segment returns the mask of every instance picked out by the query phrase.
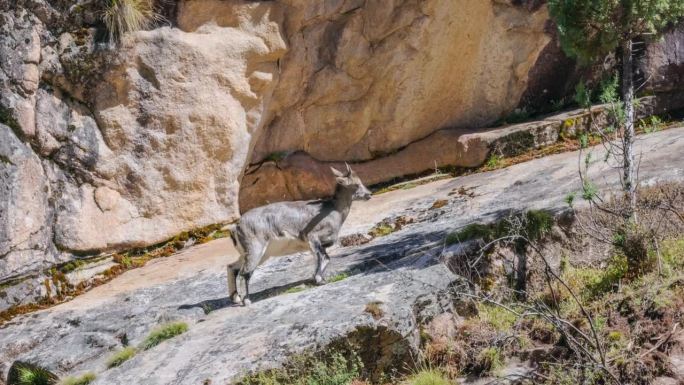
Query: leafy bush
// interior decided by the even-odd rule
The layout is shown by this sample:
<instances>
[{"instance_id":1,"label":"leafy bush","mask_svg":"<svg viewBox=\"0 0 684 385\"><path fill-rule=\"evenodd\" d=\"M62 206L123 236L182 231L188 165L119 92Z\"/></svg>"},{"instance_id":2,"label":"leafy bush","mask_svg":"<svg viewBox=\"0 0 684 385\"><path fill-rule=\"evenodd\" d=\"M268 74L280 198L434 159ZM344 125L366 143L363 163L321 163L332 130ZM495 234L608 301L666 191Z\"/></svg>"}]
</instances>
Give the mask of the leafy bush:
<instances>
[{"instance_id":1,"label":"leafy bush","mask_svg":"<svg viewBox=\"0 0 684 385\"><path fill-rule=\"evenodd\" d=\"M151 332L141 344L140 349L147 350L152 348L164 341L179 335L187 331L188 327L187 323L183 322L173 322L163 325L156 329Z\"/></svg>"},{"instance_id":2,"label":"leafy bush","mask_svg":"<svg viewBox=\"0 0 684 385\"><path fill-rule=\"evenodd\" d=\"M152 26L156 22L162 19L160 15L154 10L154 0L108 0L102 15L102 19L109 33L109 38L111 42L121 41L123 37L126 33L146 29Z\"/></svg>"},{"instance_id":3,"label":"leafy bush","mask_svg":"<svg viewBox=\"0 0 684 385\"><path fill-rule=\"evenodd\" d=\"M131 347L127 347L114 354L107 362L107 368L111 368L119 366L136 355L137 352L135 348Z\"/></svg>"}]
</instances>

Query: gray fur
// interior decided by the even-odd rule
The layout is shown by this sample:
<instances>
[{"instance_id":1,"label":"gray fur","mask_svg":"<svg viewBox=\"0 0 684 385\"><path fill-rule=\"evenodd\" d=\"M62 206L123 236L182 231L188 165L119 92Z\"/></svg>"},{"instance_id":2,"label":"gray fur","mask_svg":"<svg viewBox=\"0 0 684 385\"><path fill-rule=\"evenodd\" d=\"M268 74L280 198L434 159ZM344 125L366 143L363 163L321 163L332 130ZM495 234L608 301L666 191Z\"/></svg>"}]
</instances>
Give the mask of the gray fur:
<instances>
[{"instance_id":1,"label":"gray fur","mask_svg":"<svg viewBox=\"0 0 684 385\"><path fill-rule=\"evenodd\" d=\"M230 227L231 237L240 255L239 261L228 266L228 283L229 293L233 301L237 303L249 304L249 282L251 275L257 267L273 256L285 255L308 250L313 253L317 261L314 279L318 285L324 283L324 274L329 258L326 249L337 241L339 232L349 213L353 200L370 199L371 193L347 164L347 173L332 169L337 181L335 194L332 198L324 200L285 202L275 203L253 209L244 214L236 225ZM244 290L240 290L240 286L244 286Z\"/></svg>"}]
</instances>

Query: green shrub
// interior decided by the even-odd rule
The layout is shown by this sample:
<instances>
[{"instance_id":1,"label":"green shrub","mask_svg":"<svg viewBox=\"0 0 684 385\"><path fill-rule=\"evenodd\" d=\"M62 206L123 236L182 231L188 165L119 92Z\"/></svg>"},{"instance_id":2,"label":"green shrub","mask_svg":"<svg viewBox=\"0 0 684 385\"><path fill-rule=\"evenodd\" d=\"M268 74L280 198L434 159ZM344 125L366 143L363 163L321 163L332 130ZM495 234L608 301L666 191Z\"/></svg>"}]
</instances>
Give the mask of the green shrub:
<instances>
[{"instance_id":1,"label":"green shrub","mask_svg":"<svg viewBox=\"0 0 684 385\"><path fill-rule=\"evenodd\" d=\"M494 347L490 347L483 350L478 354L477 359L477 368L480 373L494 373L498 370L504 366L503 358L501 352L498 348Z\"/></svg>"},{"instance_id":2,"label":"green shrub","mask_svg":"<svg viewBox=\"0 0 684 385\"><path fill-rule=\"evenodd\" d=\"M111 368L119 366L136 355L137 352L135 348L129 346L124 348L113 355L107 362L107 368Z\"/></svg>"},{"instance_id":3,"label":"green shrub","mask_svg":"<svg viewBox=\"0 0 684 385\"><path fill-rule=\"evenodd\" d=\"M247 385L347 385L360 376L360 372L363 366L358 357L354 356L348 358L341 354L337 353L327 358L320 358L309 356L296 356L285 368L272 370L248 376L239 381L238 384Z\"/></svg>"},{"instance_id":4,"label":"green shrub","mask_svg":"<svg viewBox=\"0 0 684 385\"><path fill-rule=\"evenodd\" d=\"M586 179L583 183L583 188L582 195L583 199L587 200L591 200L595 199L598 195L599 190L597 186L592 182Z\"/></svg>"},{"instance_id":5,"label":"green shrub","mask_svg":"<svg viewBox=\"0 0 684 385\"><path fill-rule=\"evenodd\" d=\"M588 267L576 267L568 266L563 273L562 278L569 285L572 290L586 300L591 300L611 291L617 286L621 279L625 277L629 270L629 266L626 257L620 255L616 255L609 260L607 266L602 268Z\"/></svg>"},{"instance_id":6,"label":"green shrub","mask_svg":"<svg viewBox=\"0 0 684 385\"><path fill-rule=\"evenodd\" d=\"M531 210L526 212L525 217L526 219L524 228L525 236L531 240L535 240L539 239L549 232L552 228L554 223L554 217L548 212L541 210Z\"/></svg>"},{"instance_id":7,"label":"green shrub","mask_svg":"<svg viewBox=\"0 0 684 385\"><path fill-rule=\"evenodd\" d=\"M43 368L34 365L26 364L21 364L14 369L8 376L8 385L54 385L57 381L57 377L49 371Z\"/></svg>"},{"instance_id":8,"label":"green shrub","mask_svg":"<svg viewBox=\"0 0 684 385\"><path fill-rule=\"evenodd\" d=\"M467 225L457 232L451 233L447 235L446 242L449 245L470 240L481 238L486 240L492 237L494 233L494 230L492 226L478 223L473 223Z\"/></svg>"},{"instance_id":9,"label":"green shrub","mask_svg":"<svg viewBox=\"0 0 684 385\"><path fill-rule=\"evenodd\" d=\"M60 385L88 385L96 379L96 374L89 372L77 377L68 377L60 382Z\"/></svg>"},{"instance_id":10,"label":"green shrub","mask_svg":"<svg viewBox=\"0 0 684 385\"><path fill-rule=\"evenodd\" d=\"M646 133L651 133L656 132L660 130L663 124L663 120L659 117L654 115L644 119L641 119L638 123L639 128L643 130Z\"/></svg>"},{"instance_id":11,"label":"green shrub","mask_svg":"<svg viewBox=\"0 0 684 385\"><path fill-rule=\"evenodd\" d=\"M582 81L576 85L575 90L574 100L580 107L585 108L591 106L591 97L590 92L587 87L585 82Z\"/></svg>"},{"instance_id":12,"label":"green shrub","mask_svg":"<svg viewBox=\"0 0 684 385\"><path fill-rule=\"evenodd\" d=\"M437 370L433 369L422 369L407 378L407 380L403 383L406 385L450 385L451 383L445 375L441 372Z\"/></svg>"},{"instance_id":13,"label":"green shrub","mask_svg":"<svg viewBox=\"0 0 684 385\"><path fill-rule=\"evenodd\" d=\"M615 103L620 101L619 90L619 77L617 73L615 75L605 79L601 83L600 87L599 100L600 102L606 104L611 103Z\"/></svg>"},{"instance_id":14,"label":"green shrub","mask_svg":"<svg viewBox=\"0 0 684 385\"><path fill-rule=\"evenodd\" d=\"M141 344L140 349L147 350L152 348L164 341L179 335L187 331L188 327L187 323L183 322L172 322L161 326L151 332Z\"/></svg>"},{"instance_id":15,"label":"green shrub","mask_svg":"<svg viewBox=\"0 0 684 385\"><path fill-rule=\"evenodd\" d=\"M550 231L555 221L553 216L548 212L541 210L531 210L522 214L518 214L501 220L495 223L487 225L479 223L468 224L460 230L456 232L448 234L445 242L449 245L475 239L482 239L487 243L499 238L511 235L519 231L524 236L531 240L536 240L540 238ZM522 223L522 228L512 228L514 222Z\"/></svg>"},{"instance_id":16,"label":"green shrub","mask_svg":"<svg viewBox=\"0 0 684 385\"><path fill-rule=\"evenodd\" d=\"M120 41L126 33L146 29L152 26L156 22L162 19L160 15L154 10L154 0L108 0L102 15L102 19L109 33L109 38L111 42Z\"/></svg>"},{"instance_id":17,"label":"green shrub","mask_svg":"<svg viewBox=\"0 0 684 385\"><path fill-rule=\"evenodd\" d=\"M494 169L498 167L503 159L503 157L499 155L495 154L491 154L487 161L486 160L485 166L490 169Z\"/></svg>"},{"instance_id":18,"label":"green shrub","mask_svg":"<svg viewBox=\"0 0 684 385\"><path fill-rule=\"evenodd\" d=\"M491 325L496 331L510 331L517 321L517 316L513 313L500 306L486 303L480 303L478 306L478 315L481 321Z\"/></svg>"}]
</instances>

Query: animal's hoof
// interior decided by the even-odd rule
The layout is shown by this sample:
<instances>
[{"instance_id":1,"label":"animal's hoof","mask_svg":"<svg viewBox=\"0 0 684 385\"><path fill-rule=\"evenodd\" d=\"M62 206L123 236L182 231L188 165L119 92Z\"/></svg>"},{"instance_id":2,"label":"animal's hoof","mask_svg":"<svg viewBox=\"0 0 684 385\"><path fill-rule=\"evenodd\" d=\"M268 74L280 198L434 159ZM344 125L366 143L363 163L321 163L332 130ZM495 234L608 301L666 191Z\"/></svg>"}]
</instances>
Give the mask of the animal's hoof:
<instances>
[{"instance_id":1,"label":"animal's hoof","mask_svg":"<svg viewBox=\"0 0 684 385\"><path fill-rule=\"evenodd\" d=\"M316 275L314 278L316 285L324 285L328 282L326 280L319 275Z\"/></svg>"},{"instance_id":2,"label":"animal's hoof","mask_svg":"<svg viewBox=\"0 0 684 385\"><path fill-rule=\"evenodd\" d=\"M243 306L249 306L251 304L251 300L250 300L247 298L245 298L242 302Z\"/></svg>"},{"instance_id":3,"label":"animal's hoof","mask_svg":"<svg viewBox=\"0 0 684 385\"><path fill-rule=\"evenodd\" d=\"M236 304L238 304L242 303L242 300L239 294L235 293L231 295L231 301Z\"/></svg>"}]
</instances>

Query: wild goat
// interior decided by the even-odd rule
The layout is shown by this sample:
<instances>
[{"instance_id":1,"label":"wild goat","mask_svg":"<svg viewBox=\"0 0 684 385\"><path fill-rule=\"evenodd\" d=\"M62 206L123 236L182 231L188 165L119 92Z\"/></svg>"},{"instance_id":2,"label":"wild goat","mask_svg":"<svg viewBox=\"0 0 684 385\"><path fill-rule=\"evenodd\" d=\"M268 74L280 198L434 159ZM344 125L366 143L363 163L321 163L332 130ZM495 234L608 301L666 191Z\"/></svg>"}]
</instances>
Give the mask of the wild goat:
<instances>
[{"instance_id":1,"label":"wild goat","mask_svg":"<svg viewBox=\"0 0 684 385\"><path fill-rule=\"evenodd\" d=\"M284 202L275 203L250 210L241 217L238 223L229 227L231 237L240 255L238 262L227 266L229 295L234 303L249 304L249 280L256 268L272 256L280 256L308 250L313 253L317 260L314 279L317 284L325 284L324 275L329 259L326 249L336 242L341 228L349 213L353 200L369 200L372 194L363 184L354 171L348 166L345 174L331 167L336 180L336 189L333 198L323 200ZM238 289L238 277L244 286L242 294Z\"/></svg>"}]
</instances>

